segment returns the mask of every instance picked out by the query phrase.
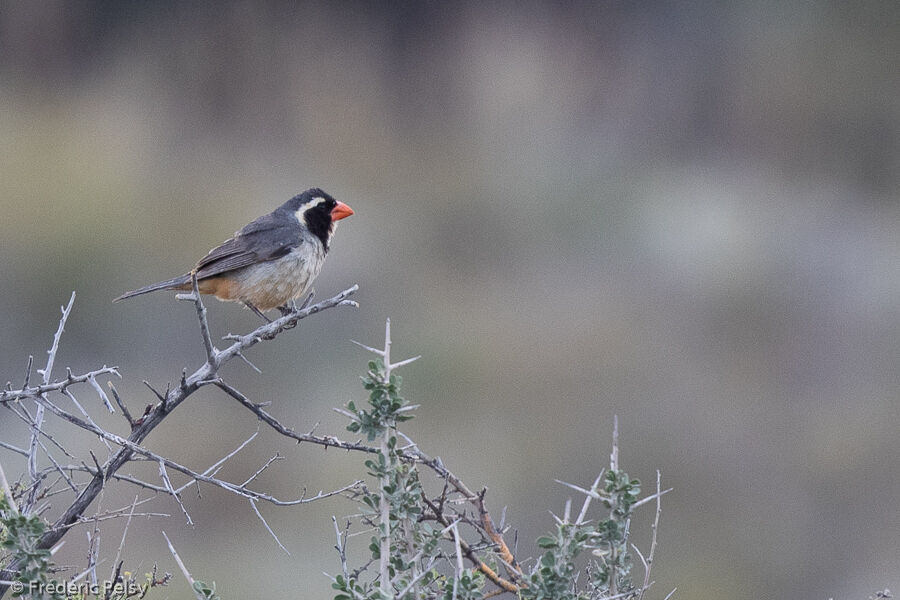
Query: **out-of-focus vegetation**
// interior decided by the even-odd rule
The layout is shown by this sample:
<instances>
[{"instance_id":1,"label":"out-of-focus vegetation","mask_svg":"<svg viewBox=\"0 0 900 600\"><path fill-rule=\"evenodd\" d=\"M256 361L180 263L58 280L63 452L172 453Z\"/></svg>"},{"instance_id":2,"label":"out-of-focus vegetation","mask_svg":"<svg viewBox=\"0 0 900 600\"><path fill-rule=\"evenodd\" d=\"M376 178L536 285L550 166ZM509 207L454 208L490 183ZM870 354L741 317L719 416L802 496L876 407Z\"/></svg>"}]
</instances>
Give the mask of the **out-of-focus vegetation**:
<instances>
[{"instance_id":1,"label":"out-of-focus vegetation","mask_svg":"<svg viewBox=\"0 0 900 600\"><path fill-rule=\"evenodd\" d=\"M408 428L473 484L490 483L492 506L508 504L528 540L543 533L547 506L559 506L568 494L551 480L589 481L603 464L612 414L620 415L631 473L648 481L658 466L677 489L667 497L657 577L685 598L860 597L900 574L898 448L900 368L900 205L900 5L894 2L541 3L245 4L2 1L0 14L0 378L18 381L28 356L46 350L62 303L74 288L80 294L58 361L75 369L116 362L126 379L117 387L137 405L152 401L140 379L163 385L203 359L191 307L160 293L113 306L109 301L124 290L181 273L231 232L306 187L319 185L357 210L339 229L318 288L323 296L358 281L360 311L322 316L252 355L267 377L231 366L242 390L298 429L341 430L330 409L357 396L352 374L360 356L347 340L373 338L390 315L399 341L426 358L409 367L409 396L423 399L423 419ZM245 505L211 491L185 500L198 526L172 540L224 597L259 597L284 592L285 573L313 598L330 592L323 540L332 540L331 507L313 505L266 515L294 555L281 553ZM256 426L211 390L181 408L184 418L147 439L188 462L203 463ZM355 463L338 453L304 462L303 452L322 452L271 440L296 468L295 487L324 488L353 476ZM209 313L215 333L249 330L257 317L234 306L213 304ZM152 523L135 523L129 539L143 535L146 565L167 555ZM20 429L0 415L0 439ZM103 501L118 506L133 499L127 490Z\"/></svg>"}]
</instances>

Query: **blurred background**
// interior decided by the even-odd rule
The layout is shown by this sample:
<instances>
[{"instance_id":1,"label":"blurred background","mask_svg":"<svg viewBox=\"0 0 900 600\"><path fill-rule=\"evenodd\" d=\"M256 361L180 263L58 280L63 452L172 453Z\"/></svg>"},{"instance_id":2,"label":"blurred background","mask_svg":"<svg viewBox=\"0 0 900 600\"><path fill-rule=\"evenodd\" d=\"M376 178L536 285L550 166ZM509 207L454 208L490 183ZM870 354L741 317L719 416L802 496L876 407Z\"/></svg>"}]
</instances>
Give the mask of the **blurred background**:
<instances>
[{"instance_id":1,"label":"blurred background","mask_svg":"<svg viewBox=\"0 0 900 600\"><path fill-rule=\"evenodd\" d=\"M115 363L125 377L117 385L135 412L154 400L140 380L162 388L204 360L193 308L163 293L111 305L121 292L179 274L232 232L307 187L320 186L357 210L340 228L316 290L322 299L358 282L360 308L329 311L250 353L262 376L236 361L225 370L230 381L289 425L350 438L333 407L366 397L358 382L368 356L348 340L379 345L386 316L393 319L396 356L424 355L405 371L405 396L423 406L405 430L474 488L489 486L488 505L517 527L521 556L538 555L530 541L545 532L571 492L553 479L586 485L608 461L613 415L619 415L623 466L650 486L657 468L674 491L664 499L654 598L678 586L677 599L864 598L877 589L900 587L900 407L900 68L900 4L893 2L254 3L2 1L0 17L0 380L20 381L29 353L41 364L70 291L78 294L58 359L57 375ZM246 503L209 488L186 503L197 526L188 528L172 499L158 498L151 506L173 517L131 524L126 568L177 571L157 530L166 529L196 577L214 582L224 598L332 596L325 572L338 573L331 518L356 512L346 500L262 511L293 555L280 551ZM179 408L145 443L201 471L257 430L255 419L222 394L205 389ZM259 485L283 498L343 485L361 474L363 457L290 444L265 431L221 473L240 482L277 450L287 457L263 476ZM250 311L210 302L213 333L245 332L259 324ZM7 410L0 414L0 439L23 446L28 434ZM57 563L84 564L84 532L74 532ZM103 496L101 510L129 504L137 491L119 484ZM105 548L114 553L122 523L104 524ZM24 468L17 456L0 449L5 470L15 478ZM87 387L80 395L100 419L103 409ZM635 526L636 543L650 539L645 516ZM186 583L177 580L162 596L185 597ZM119 416L103 422L124 434Z\"/></svg>"}]
</instances>

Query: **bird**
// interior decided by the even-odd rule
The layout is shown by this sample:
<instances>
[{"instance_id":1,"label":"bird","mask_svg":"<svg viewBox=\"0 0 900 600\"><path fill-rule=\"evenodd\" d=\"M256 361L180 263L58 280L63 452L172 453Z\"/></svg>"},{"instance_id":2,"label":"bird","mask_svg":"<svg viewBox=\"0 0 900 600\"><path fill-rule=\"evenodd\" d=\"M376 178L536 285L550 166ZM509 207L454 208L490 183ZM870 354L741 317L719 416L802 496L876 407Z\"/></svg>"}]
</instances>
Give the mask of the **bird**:
<instances>
[{"instance_id":1,"label":"bird","mask_svg":"<svg viewBox=\"0 0 900 600\"><path fill-rule=\"evenodd\" d=\"M252 221L197 262L193 270L180 276L126 292L112 301L116 302L160 290L187 291L193 288L192 277L196 276L198 289L201 294L210 294L223 301L239 302L267 321L264 311L278 308L284 316L294 309L294 300L303 297L311 287L322 268L338 221L355 214L352 208L318 188L311 188L291 198L272 212Z\"/></svg>"}]
</instances>

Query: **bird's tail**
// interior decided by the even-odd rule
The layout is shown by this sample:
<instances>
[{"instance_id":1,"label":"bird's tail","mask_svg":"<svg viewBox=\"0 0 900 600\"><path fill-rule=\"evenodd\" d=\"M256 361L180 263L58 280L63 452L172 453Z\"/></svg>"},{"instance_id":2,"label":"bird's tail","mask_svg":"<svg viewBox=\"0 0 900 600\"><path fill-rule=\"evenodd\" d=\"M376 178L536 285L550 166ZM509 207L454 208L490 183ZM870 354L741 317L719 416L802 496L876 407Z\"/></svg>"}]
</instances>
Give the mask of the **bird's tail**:
<instances>
[{"instance_id":1,"label":"bird's tail","mask_svg":"<svg viewBox=\"0 0 900 600\"><path fill-rule=\"evenodd\" d=\"M113 302L118 302L136 296L159 290L178 289L190 284L191 278L190 274L187 274L168 280L156 283L134 290L128 292L114 299Z\"/></svg>"}]
</instances>

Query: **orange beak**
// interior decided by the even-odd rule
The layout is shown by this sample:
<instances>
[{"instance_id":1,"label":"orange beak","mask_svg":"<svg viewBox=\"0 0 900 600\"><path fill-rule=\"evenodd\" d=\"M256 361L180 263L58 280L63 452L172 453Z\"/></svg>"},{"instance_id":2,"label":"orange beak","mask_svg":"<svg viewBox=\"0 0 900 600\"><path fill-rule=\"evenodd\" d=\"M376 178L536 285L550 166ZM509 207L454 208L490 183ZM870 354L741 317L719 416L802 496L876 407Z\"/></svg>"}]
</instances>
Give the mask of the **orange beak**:
<instances>
[{"instance_id":1,"label":"orange beak","mask_svg":"<svg viewBox=\"0 0 900 600\"><path fill-rule=\"evenodd\" d=\"M336 206L332 209L331 214L332 220L335 221L341 220L354 214L353 208L342 202L338 201L337 202Z\"/></svg>"}]
</instances>

